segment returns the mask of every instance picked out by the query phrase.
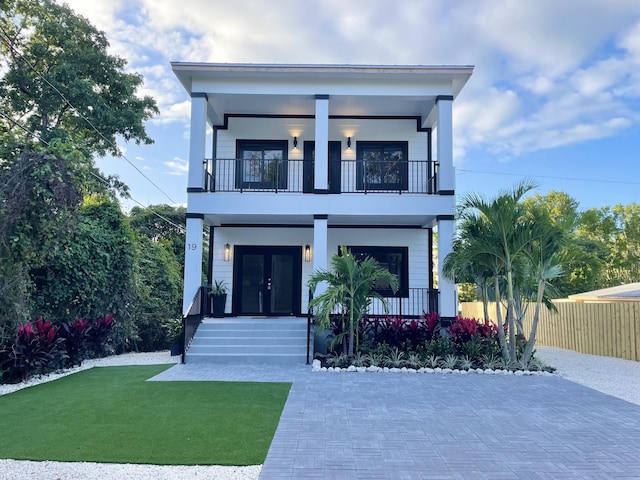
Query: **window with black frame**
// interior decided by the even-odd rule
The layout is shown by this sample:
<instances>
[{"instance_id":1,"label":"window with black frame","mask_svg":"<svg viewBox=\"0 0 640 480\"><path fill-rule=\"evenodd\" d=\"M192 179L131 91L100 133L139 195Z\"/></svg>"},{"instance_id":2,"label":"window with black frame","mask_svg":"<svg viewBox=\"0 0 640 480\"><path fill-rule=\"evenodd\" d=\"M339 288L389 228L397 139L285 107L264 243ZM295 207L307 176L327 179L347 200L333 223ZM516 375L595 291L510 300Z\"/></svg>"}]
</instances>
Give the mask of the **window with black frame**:
<instances>
[{"instance_id":1,"label":"window with black frame","mask_svg":"<svg viewBox=\"0 0 640 480\"><path fill-rule=\"evenodd\" d=\"M357 180L356 189L361 190L408 190L408 142L366 141L358 141L356 148L357 164L356 168Z\"/></svg>"},{"instance_id":2,"label":"window with black frame","mask_svg":"<svg viewBox=\"0 0 640 480\"><path fill-rule=\"evenodd\" d=\"M236 188L249 189L287 189L287 158L288 146L287 141L273 140L237 140Z\"/></svg>"},{"instance_id":3,"label":"window with black frame","mask_svg":"<svg viewBox=\"0 0 640 480\"><path fill-rule=\"evenodd\" d=\"M394 294L387 281L379 281L374 286L375 291L384 297L408 297L409 288L408 261L408 247L366 246L347 246L347 249L358 259L363 259L367 257L375 259L380 265L398 278L399 286L398 291Z\"/></svg>"}]
</instances>

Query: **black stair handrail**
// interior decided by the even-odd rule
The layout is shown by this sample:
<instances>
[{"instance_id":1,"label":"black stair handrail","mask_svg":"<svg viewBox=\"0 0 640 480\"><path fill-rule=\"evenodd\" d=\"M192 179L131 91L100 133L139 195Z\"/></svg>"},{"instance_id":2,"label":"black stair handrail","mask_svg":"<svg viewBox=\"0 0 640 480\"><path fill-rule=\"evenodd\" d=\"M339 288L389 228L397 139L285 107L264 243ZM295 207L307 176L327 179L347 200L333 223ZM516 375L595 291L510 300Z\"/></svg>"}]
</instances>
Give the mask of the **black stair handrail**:
<instances>
[{"instance_id":1,"label":"black stair handrail","mask_svg":"<svg viewBox=\"0 0 640 480\"><path fill-rule=\"evenodd\" d=\"M210 288L209 285L201 285L198 289L185 315L183 316L182 321L183 352L181 358L181 363L185 363L186 354L192 340L196 332L198 327L207 311L207 303L208 293Z\"/></svg>"},{"instance_id":2,"label":"black stair handrail","mask_svg":"<svg viewBox=\"0 0 640 480\"><path fill-rule=\"evenodd\" d=\"M307 336L306 340L307 344L306 353L306 364L309 365L310 363L310 344L311 330L313 323L313 313L311 305L311 301L313 300L313 293L310 287L309 289L308 298L307 326Z\"/></svg>"}]
</instances>

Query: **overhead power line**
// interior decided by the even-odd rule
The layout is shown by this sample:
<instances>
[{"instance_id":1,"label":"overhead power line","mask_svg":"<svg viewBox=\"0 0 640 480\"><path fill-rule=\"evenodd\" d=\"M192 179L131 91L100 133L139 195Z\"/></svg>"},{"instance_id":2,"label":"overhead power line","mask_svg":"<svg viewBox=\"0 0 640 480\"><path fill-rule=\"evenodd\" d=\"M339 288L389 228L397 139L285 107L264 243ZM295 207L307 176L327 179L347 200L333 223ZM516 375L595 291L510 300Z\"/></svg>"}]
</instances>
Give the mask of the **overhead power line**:
<instances>
[{"instance_id":1,"label":"overhead power line","mask_svg":"<svg viewBox=\"0 0 640 480\"><path fill-rule=\"evenodd\" d=\"M636 185L640 185L640 182L623 181L619 180L595 179L556 176L535 174L523 174L504 172L485 171L477 170L455 168L457 172L475 173L484 174L508 176L513 176L531 178L541 178L561 180L577 181L601 183Z\"/></svg>"}]
</instances>

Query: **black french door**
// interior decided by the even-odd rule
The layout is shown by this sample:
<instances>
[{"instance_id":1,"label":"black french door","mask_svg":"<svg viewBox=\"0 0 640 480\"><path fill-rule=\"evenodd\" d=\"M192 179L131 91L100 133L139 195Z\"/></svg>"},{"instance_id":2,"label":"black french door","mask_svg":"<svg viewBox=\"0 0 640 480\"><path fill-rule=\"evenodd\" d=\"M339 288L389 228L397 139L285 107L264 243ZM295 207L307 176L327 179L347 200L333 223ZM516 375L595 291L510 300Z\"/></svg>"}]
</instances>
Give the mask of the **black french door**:
<instances>
[{"instance_id":1,"label":"black french door","mask_svg":"<svg viewBox=\"0 0 640 480\"><path fill-rule=\"evenodd\" d=\"M328 145L328 151L329 155L328 162L328 185L329 193L340 193L341 189L341 141L330 141ZM314 189L314 173L315 151L315 141L304 141L303 182L303 193L312 193Z\"/></svg>"},{"instance_id":2,"label":"black french door","mask_svg":"<svg viewBox=\"0 0 640 480\"><path fill-rule=\"evenodd\" d=\"M233 305L235 315L299 315L301 306L301 269L302 247L274 246L236 246L234 258Z\"/></svg>"}]
</instances>

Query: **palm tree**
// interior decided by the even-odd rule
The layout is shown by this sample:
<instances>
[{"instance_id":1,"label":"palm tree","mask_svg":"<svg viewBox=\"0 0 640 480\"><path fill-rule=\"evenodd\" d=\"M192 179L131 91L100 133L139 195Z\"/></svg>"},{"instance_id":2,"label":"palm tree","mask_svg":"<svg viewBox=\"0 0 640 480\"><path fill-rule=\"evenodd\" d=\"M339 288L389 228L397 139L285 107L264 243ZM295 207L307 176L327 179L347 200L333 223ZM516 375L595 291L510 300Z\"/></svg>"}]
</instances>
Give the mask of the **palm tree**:
<instances>
[{"instance_id":1,"label":"palm tree","mask_svg":"<svg viewBox=\"0 0 640 480\"><path fill-rule=\"evenodd\" d=\"M516 348L514 308L514 284L513 271L514 263L531 242L534 225L525 207L521 202L522 197L538 185L531 181L522 181L511 191L503 192L492 200L488 201L476 194L470 194L464 197L461 203L460 215L463 221L475 222L480 226L480 234L475 236L473 242L474 254L493 257L494 275L494 282L496 289L496 301L499 305L499 274L503 268L506 279L507 299L507 329L509 337L508 342L504 341L502 337L502 328L499 328L500 340L504 355L508 361L516 361ZM503 324L499 318L499 325Z\"/></svg>"},{"instance_id":2,"label":"palm tree","mask_svg":"<svg viewBox=\"0 0 640 480\"><path fill-rule=\"evenodd\" d=\"M312 299L310 306L317 309L315 316L319 323L320 328L329 328L331 315L335 312L340 312L347 320L348 344L348 356L353 357L356 327L366 313L368 307L374 298L380 300L387 312L387 305L385 299L373 290L375 282L382 281L387 282L394 293L398 290L398 279L386 269L380 266L376 260L368 257L359 261L345 247L341 246L339 255L333 255L331 262L331 270L318 270L311 277L308 284L313 293L319 284L326 281L326 289L319 295Z\"/></svg>"},{"instance_id":3,"label":"palm tree","mask_svg":"<svg viewBox=\"0 0 640 480\"><path fill-rule=\"evenodd\" d=\"M529 248L524 252L528 265L527 277L536 283L537 291L535 299L535 307L531 330L522 358L522 362L527 365L533 353L541 305L545 303L548 308L555 308L546 295L546 290L549 285L549 281L562 275L563 271L561 264L562 259L560 254L566 236L561 227L553 225L546 215L541 215L539 211L531 210L534 217L535 227L534 237Z\"/></svg>"}]
</instances>

